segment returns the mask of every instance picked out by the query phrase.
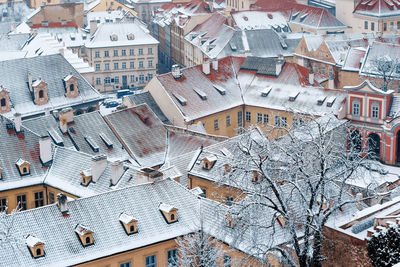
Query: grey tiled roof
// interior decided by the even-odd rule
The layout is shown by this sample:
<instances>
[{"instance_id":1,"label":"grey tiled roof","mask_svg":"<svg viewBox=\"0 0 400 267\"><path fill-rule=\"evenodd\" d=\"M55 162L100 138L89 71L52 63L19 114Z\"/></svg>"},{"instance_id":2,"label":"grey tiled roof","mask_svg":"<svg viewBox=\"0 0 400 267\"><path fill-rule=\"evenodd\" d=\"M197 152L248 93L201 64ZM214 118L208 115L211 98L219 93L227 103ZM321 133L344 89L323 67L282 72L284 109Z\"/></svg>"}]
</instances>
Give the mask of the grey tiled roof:
<instances>
[{"instance_id":1,"label":"grey tiled roof","mask_svg":"<svg viewBox=\"0 0 400 267\"><path fill-rule=\"evenodd\" d=\"M138 105L146 103L150 108L162 122L162 123L167 124L171 124L171 123L161 110L149 92L142 92L144 93L128 95L130 96L127 97L136 105Z\"/></svg>"},{"instance_id":2,"label":"grey tiled roof","mask_svg":"<svg viewBox=\"0 0 400 267\"><path fill-rule=\"evenodd\" d=\"M0 76L0 85L10 92L10 98L13 106L13 110L5 114L9 115L14 112L20 113L24 116L37 114L43 112L45 108L56 109L64 108L68 106L81 105L91 101L98 102L102 97L70 64L61 54L52 55L3 61L0 61L0 71L3 75ZM35 105L28 87L28 72L32 75L33 79L41 79L48 84L47 88L48 92L49 102L44 105ZM64 89L63 78L70 74L78 78L78 84L79 96L75 98L66 98Z\"/></svg>"},{"instance_id":3,"label":"grey tiled roof","mask_svg":"<svg viewBox=\"0 0 400 267\"><path fill-rule=\"evenodd\" d=\"M26 41L30 38L30 35L28 34L12 34L10 35L0 35L0 51L11 50L21 50Z\"/></svg>"},{"instance_id":4,"label":"grey tiled roof","mask_svg":"<svg viewBox=\"0 0 400 267\"><path fill-rule=\"evenodd\" d=\"M47 168L42 167L39 157L39 136L33 133L22 126L23 131L17 135L14 129L7 130L7 123L12 127L12 122L0 115L0 168L2 168L2 179L0 179L0 191L42 183L43 178ZM30 174L28 175L21 176L15 164L18 159L22 159L28 161L30 164Z\"/></svg>"}]
</instances>

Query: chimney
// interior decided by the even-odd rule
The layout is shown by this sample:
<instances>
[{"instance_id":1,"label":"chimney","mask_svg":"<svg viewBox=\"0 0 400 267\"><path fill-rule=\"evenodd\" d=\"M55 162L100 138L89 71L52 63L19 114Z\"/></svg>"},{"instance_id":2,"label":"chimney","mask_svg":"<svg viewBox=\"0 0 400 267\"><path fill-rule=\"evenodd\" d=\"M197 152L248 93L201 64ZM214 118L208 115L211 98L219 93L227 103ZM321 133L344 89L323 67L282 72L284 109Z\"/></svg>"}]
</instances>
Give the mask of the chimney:
<instances>
[{"instance_id":1,"label":"chimney","mask_svg":"<svg viewBox=\"0 0 400 267\"><path fill-rule=\"evenodd\" d=\"M60 117L59 121L59 125L60 129L63 134L66 133L67 133L68 129L68 125L65 119L61 119Z\"/></svg>"},{"instance_id":2,"label":"chimney","mask_svg":"<svg viewBox=\"0 0 400 267\"><path fill-rule=\"evenodd\" d=\"M15 113L14 116L14 124L15 130L18 134L21 130L21 114L19 113Z\"/></svg>"},{"instance_id":3,"label":"chimney","mask_svg":"<svg viewBox=\"0 0 400 267\"><path fill-rule=\"evenodd\" d=\"M121 177L124 171L123 166L123 162L118 160L111 163L111 185L116 185Z\"/></svg>"},{"instance_id":4,"label":"chimney","mask_svg":"<svg viewBox=\"0 0 400 267\"><path fill-rule=\"evenodd\" d=\"M46 108L45 109L45 116L51 115L50 114L50 108L48 107Z\"/></svg>"},{"instance_id":5,"label":"chimney","mask_svg":"<svg viewBox=\"0 0 400 267\"><path fill-rule=\"evenodd\" d=\"M329 75L328 85L329 89L335 89L334 86L334 79L332 74Z\"/></svg>"},{"instance_id":6,"label":"chimney","mask_svg":"<svg viewBox=\"0 0 400 267\"><path fill-rule=\"evenodd\" d=\"M61 110L58 115L60 122L62 121L60 120L64 120L67 122L65 123L70 123L74 121L74 116L72 108L68 107Z\"/></svg>"},{"instance_id":7,"label":"chimney","mask_svg":"<svg viewBox=\"0 0 400 267\"><path fill-rule=\"evenodd\" d=\"M29 90L32 91L33 90L32 85L33 81L33 77L32 77L31 73L28 72L28 82Z\"/></svg>"},{"instance_id":8,"label":"chimney","mask_svg":"<svg viewBox=\"0 0 400 267\"><path fill-rule=\"evenodd\" d=\"M218 59L214 59L212 62L212 68L216 71L218 71Z\"/></svg>"},{"instance_id":9,"label":"chimney","mask_svg":"<svg viewBox=\"0 0 400 267\"><path fill-rule=\"evenodd\" d=\"M107 166L107 156L105 155L95 155L97 156L93 156L91 161L92 171L92 181L96 183L106 168Z\"/></svg>"},{"instance_id":10,"label":"chimney","mask_svg":"<svg viewBox=\"0 0 400 267\"><path fill-rule=\"evenodd\" d=\"M314 74L312 68L313 67L310 67L309 76L309 83L312 85L314 85Z\"/></svg>"},{"instance_id":11,"label":"chimney","mask_svg":"<svg viewBox=\"0 0 400 267\"><path fill-rule=\"evenodd\" d=\"M63 55L64 55L64 48L60 48L59 51L60 54Z\"/></svg>"},{"instance_id":12,"label":"chimney","mask_svg":"<svg viewBox=\"0 0 400 267\"><path fill-rule=\"evenodd\" d=\"M90 23L90 36L93 36L97 29L97 21L95 20L91 20Z\"/></svg>"},{"instance_id":13,"label":"chimney","mask_svg":"<svg viewBox=\"0 0 400 267\"><path fill-rule=\"evenodd\" d=\"M51 162L52 158L52 153L51 140L49 136L44 136L40 137L39 141L40 159L42 164L44 165L47 163Z\"/></svg>"},{"instance_id":14,"label":"chimney","mask_svg":"<svg viewBox=\"0 0 400 267\"><path fill-rule=\"evenodd\" d=\"M277 59L275 63L276 67L276 76L279 76L282 70L283 61L279 59L278 60Z\"/></svg>"},{"instance_id":15,"label":"chimney","mask_svg":"<svg viewBox=\"0 0 400 267\"><path fill-rule=\"evenodd\" d=\"M59 208L62 214L65 215L68 213L68 200L66 195L62 193L58 193L60 194L57 194L57 205Z\"/></svg>"},{"instance_id":16,"label":"chimney","mask_svg":"<svg viewBox=\"0 0 400 267\"><path fill-rule=\"evenodd\" d=\"M202 66L202 70L205 75L209 75L210 73L210 63L211 62L207 61L203 63Z\"/></svg>"},{"instance_id":17,"label":"chimney","mask_svg":"<svg viewBox=\"0 0 400 267\"><path fill-rule=\"evenodd\" d=\"M179 65L176 65L176 64L172 66L171 71L172 75L174 78L175 79L179 79L182 75Z\"/></svg>"}]
</instances>

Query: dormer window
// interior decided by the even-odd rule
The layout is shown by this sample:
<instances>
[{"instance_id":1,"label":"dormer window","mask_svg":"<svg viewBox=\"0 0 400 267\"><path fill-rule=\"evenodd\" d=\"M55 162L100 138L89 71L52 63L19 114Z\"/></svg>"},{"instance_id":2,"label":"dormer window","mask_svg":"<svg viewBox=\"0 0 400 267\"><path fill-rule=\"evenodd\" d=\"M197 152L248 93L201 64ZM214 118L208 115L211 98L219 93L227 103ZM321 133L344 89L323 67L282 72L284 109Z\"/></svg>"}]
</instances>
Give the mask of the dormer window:
<instances>
[{"instance_id":1,"label":"dormer window","mask_svg":"<svg viewBox=\"0 0 400 267\"><path fill-rule=\"evenodd\" d=\"M48 100L47 89L48 84L40 79L32 82L31 89L32 90L31 92L33 96L34 103L37 105L42 105L47 104Z\"/></svg>"},{"instance_id":2,"label":"dormer window","mask_svg":"<svg viewBox=\"0 0 400 267\"><path fill-rule=\"evenodd\" d=\"M164 203L160 203L159 208L164 218L168 224L173 223L178 221L177 212L179 210L171 205Z\"/></svg>"},{"instance_id":3,"label":"dormer window","mask_svg":"<svg viewBox=\"0 0 400 267\"><path fill-rule=\"evenodd\" d=\"M255 183L260 183L262 180L262 176L257 170L253 170L252 182Z\"/></svg>"},{"instance_id":4,"label":"dormer window","mask_svg":"<svg viewBox=\"0 0 400 267\"><path fill-rule=\"evenodd\" d=\"M228 165L230 164L224 164L224 174L227 175L225 174L230 174L232 170L230 166Z\"/></svg>"},{"instance_id":5,"label":"dormer window","mask_svg":"<svg viewBox=\"0 0 400 267\"><path fill-rule=\"evenodd\" d=\"M123 226L125 231L128 235L133 234L138 232L137 226L137 222L138 220L131 216L125 213L121 213L119 217L119 220Z\"/></svg>"},{"instance_id":6,"label":"dormer window","mask_svg":"<svg viewBox=\"0 0 400 267\"><path fill-rule=\"evenodd\" d=\"M6 105L6 99L4 98L2 98L0 104L1 102L0 106L1 104L1 107L5 107Z\"/></svg>"},{"instance_id":7,"label":"dormer window","mask_svg":"<svg viewBox=\"0 0 400 267\"><path fill-rule=\"evenodd\" d=\"M218 158L214 155L210 155L210 156L203 158L203 169L210 170L214 165L217 159Z\"/></svg>"},{"instance_id":8,"label":"dormer window","mask_svg":"<svg viewBox=\"0 0 400 267\"><path fill-rule=\"evenodd\" d=\"M75 228L75 232L78 236L81 242L81 243L84 247L94 244L93 235L93 231L91 230L87 227L81 224L77 224Z\"/></svg>"},{"instance_id":9,"label":"dormer window","mask_svg":"<svg viewBox=\"0 0 400 267\"><path fill-rule=\"evenodd\" d=\"M86 186L92 181L92 174L91 169L87 169L89 170L85 170L80 173L81 175L81 185Z\"/></svg>"},{"instance_id":10,"label":"dormer window","mask_svg":"<svg viewBox=\"0 0 400 267\"><path fill-rule=\"evenodd\" d=\"M63 79L63 80L65 88L65 96L68 98L74 98L78 96L79 95L78 88L78 81L77 77L76 77L71 74L67 76Z\"/></svg>"},{"instance_id":11,"label":"dormer window","mask_svg":"<svg viewBox=\"0 0 400 267\"><path fill-rule=\"evenodd\" d=\"M238 220L238 217L229 213L227 213L225 217L225 225L230 228L234 228L235 227Z\"/></svg>"},{"instance_id":12,"label":"dormer window","mask_svg":"<svg viewBox=\"0 0 400 267\"><path fill-rule=\"evenodd\" d=\"M28 175L30 174L30 164L29 162L24 160L20 158L20 159L17 160L16 165L21 176Z\"/></svg>"},{"instance_id":13,"label":"dormer window","mask_svg":"<svg viewBox=\"0 0 400 267\"><path fill-rule=\"evenodd\" d=\"M127 35L127 39L130 40L134 40L134 34L132 33L130 33Z\"/></svg>"},{"instance_id":14,"label":"dormer window","mask_svg":"<svg viewBox=\"0 0 400 267\"><path fill-rule=\"evenodd\" d=\"M111 34L110 37L111 41L117 41L118 39L118 38L117 34L113 33L115 34Z\"/></svg>"},{"instance_id":15,"label":"dormer window","mask_svg":"<svg viewBox=\"0 0 400 267\"><path fill-rule=\"evenodd\" d=\"M0 87L0 114L2 113L6 113L11 111L11 107L9 95L9 92L1 86Z\"/></svg>"},{"instance_id":16,"label":"dormer window","mask_svg":"<svg viewBox=\"0 0 400 267\"><path fill-rule=\"evenodd\" d=\"M39 239L38 238L31 235L28 235L25 242L27 245L33 258L37 258L42 257L45 255L44 247L44 243Z\"/></svg>"}]
</instances>

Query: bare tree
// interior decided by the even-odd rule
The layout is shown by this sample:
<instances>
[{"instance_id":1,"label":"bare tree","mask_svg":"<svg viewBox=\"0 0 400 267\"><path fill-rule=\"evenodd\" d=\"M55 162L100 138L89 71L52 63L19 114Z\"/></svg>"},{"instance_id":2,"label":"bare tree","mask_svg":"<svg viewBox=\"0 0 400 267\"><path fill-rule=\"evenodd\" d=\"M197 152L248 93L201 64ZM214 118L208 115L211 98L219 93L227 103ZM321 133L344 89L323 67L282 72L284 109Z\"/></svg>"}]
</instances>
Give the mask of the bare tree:
<instances>
[{"instance_id":1,"label":"bare tree","mask_svg":"<svg viewBox=\"0 0 400 267\"><path fill-rule=\"evenodd\" d=\"M278 140L270 141L266 138L257 138L251 130L241 136L239 141L231 147L232 156L229 160L232 171L222 176L221 184L228 184L240 189L246 197L230 207L229 213L236 218L235 227L238 239L243 236L251 236L251 250L256 258L263 258L270 253L278 254L285 263L291 266L320 266L324 258L322 254L323 229L328 220L343 216L350 212L354 212L357 203L365 199L356 199L347 192L347 182L365 160L366 152L361 151L357 143L351 140L350 130L346 122L337 119L333 116L327 116L318 119L307 117L309 123L297 127L295 131L281 129L288 133Z\"/></svg>"},{"instance_id":2,"label":"bare tree","mask_svg":"<svg viewBox=\"0 0 400 267\"><path fill-rule=\"evenodd\" d=\"M398 72L400 69L400 64L398 60L399 59L392 59L391 57L387 56L380 56L382 57L375 58L372 62L372 71L376 73L378 77L384 79L380 88L384 91L386 91L390 88L390 84L394 77L394 73Z\"/></svg>"},{"instance_id":3,"label":"bare tree","mask_svg":"<svg viewBox=\"0 0 400 267\"><path fill-rule=\"evenodd\" d=\"M4 211L0 212L0 248L8 247L12 247L14 249L18 249L19 246L24 243L22 237L14 226L15 215L18 210L19 209L15 209L10 213L12 214L7 214L7 207Z\"/></svg>"}]
</instances>

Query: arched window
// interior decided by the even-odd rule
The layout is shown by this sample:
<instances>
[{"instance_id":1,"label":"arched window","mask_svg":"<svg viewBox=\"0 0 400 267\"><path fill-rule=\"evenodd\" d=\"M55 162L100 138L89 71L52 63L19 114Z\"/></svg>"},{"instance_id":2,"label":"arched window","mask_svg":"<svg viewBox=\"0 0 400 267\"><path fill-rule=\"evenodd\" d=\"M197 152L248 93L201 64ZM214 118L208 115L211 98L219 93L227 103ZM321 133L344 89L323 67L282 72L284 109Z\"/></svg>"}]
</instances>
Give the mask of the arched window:
<instances>
[{"instance_id":1,"label":"arched window","mask_svg":"<svg viewBox=\"0 0 400 267\"><path fill-rule=\"evenodd\" d=\"M24 167L23 170L23 174L27 173L28 171L26 167Z\"/></svg>"},{"instance_id":2,"label":"arched window","mask_svg":"<svg viewBox=\"0 0 400 267\"><path fill-rule=\"evenodd\" d=\"M41 250L42 249L38 248L36 249L36 253L38 256L41 255Z\"/></svg>"},{"instance_id":3,"label":"arched window","mask_svg":"<svg viewBox=\"0 0 400 267\"><path fill-rule=\"evenodd\" d=\"M3 97L0 101L0 105L3 107L6 106L6 99L4 98Z\"/></svg>"},{"instance_id":4,"label":"arched window","mask_svg":"<svg viewBox=\"0 0 400 267\"><path fill-rule=\"evenodd\" d=\"M39 92L39 98L44 98L44 92L45 91L41 90Z\"/></svg>"},{"instance_id":5,"label":"arched window","mask_svg":"<svg viewBox=\"0 0 400 267\"><path fill-rule=\"evenodd\" d=\"M90 242L90 237L86 237L86 239L85 239L87 244L91 243Z\"/></svg>"},{"instance_id":6,"label":"arched window","mask_svg":"<svg viewBox=\"0 0 400 267\"><path fill-rule=\"evenodd\" d=\"M175 220L175 215L173 214L172 213L170 217L171 221Z\"/></svg>"},{"instance_id":7,"label":"arched window","mask_svg":"<svg viewBox=\"0 0 400 267\"><path fill-rule=\"evenodd\" d=\"M69 88L70 86L70 90L72 93L75 89L75 88L74 84L70 84Z\"/></svg>"},{"instance_id":8,"label":"arched window","mask_svg":"<svg viewBox=\"0 0 400 267\"><path fill-rule=\"evenodd\" d=\"M370 159L374 159L378 160L380 156L380 139L379 135L375 134L376 133L371 133L368 137L368 156Z\"/></svg>"},{"instance_id":9,"label":"arched window","mask_svg":"<svg viewBox=\"0 0 400 267\"><path fill-rule=\"evenodd\" d=\"M130 227L130 232L134 232L134 226L132 224Z\"/></svg>"}]
</instances>

